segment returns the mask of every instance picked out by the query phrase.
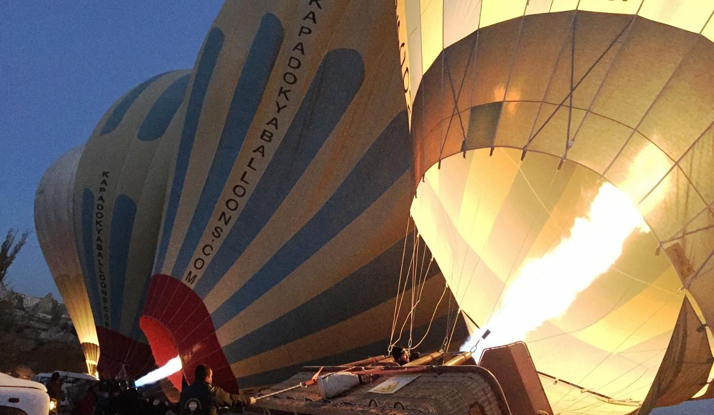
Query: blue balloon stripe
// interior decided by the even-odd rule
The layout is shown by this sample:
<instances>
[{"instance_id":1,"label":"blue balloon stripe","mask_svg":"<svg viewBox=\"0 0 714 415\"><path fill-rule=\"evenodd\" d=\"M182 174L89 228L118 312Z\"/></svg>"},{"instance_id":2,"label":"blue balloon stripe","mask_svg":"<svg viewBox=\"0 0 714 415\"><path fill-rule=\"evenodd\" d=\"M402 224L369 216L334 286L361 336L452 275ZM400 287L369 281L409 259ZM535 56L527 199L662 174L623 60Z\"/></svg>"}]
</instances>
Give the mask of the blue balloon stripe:
<instances>
[{"instance_id":1,"label":"blue balloon stripe","mask_svg":"<svg viewBox=\"0 0 714 415\"><path fill-rule=\"evenodd\" d=\"M286 314L228 345L224 345L223 350L229 361L236 362L275 348L336 325L383 303L394 297L395 278L399 275L402 255L405 242L404 237L373 260L338 283ZM427 279L441 274L437 266L431 266ZM412 246L413 236L411 233L406 240L406 246Z\"/></svg>"},{"instance_id":2,"label":"blue balloon stripe","mask_svg":"<svg viewBox=\"0 0 714 415\"><path fill-rule=\"evenodd\" d=\"M190 77L190 75L185 75L172 83L161 95L152 106L141 125L137 136L139 140L146 141L152 141L164 135L170 123L183 101Z\"/></svg>"},{"instance_id":3,"label":"blue balloon stripe","mask_svg":"<svg viewBox=\"0 0 714 415\"><path fill-rule=\"evenodd\" d=\"M228 178L262 98L266 86L283 42L284 30L278 18L272 14L264 14L247 56L235 89L225 124L215 153L215 157L211 166L191 222L173 268L172 275L179 276L183 274L210 219L212 213Z\"/></svg>"},{"instance_id":4,"label":"blue balloon stripe","mask_svg":"<svg viewBox=\"0 0 714 415\"><path fill-rule=\"evenodd\" d=\"M141 339L146 337L144 333L140 327L140 316L143 315L143 311L147 296L152 274L150 270L146 275L145 280L144 289L141 295L140 300L138 304L137 311L137 316L132 323L132 326L129 337L136 339ZM148 343L148 339L144 342Z\"/></svg>"},{"instance_id":5,"label":"blue balloon stripe","mask_svg":"<svg viewBox=\"0 0 714 415\"><path fill-rule=\"evenodd\" d=\"M128 195L121 194L116 197L113 210L111 225L111 232L109 236L109 273L112 303L111 306L111 320L112 328L118 331L120 326L121 317L123 305L124 291L129 250L132 232L137 209L135 202Z\"/></svg>"},{"instance_id":6,"label":"blue balloon stripe","mask_svg":"<svg viewBox=\"0 0 714 415\"><path fill-rule=\"evenodd\" d=\"M337 190L317 213L253 276L212 314L214 327L221 327L281 281L332 239L349 224L358 217L394 184L411 166L412 155L409 137L406 111L397 115L384 130L360 160Z\"/></svg>"},{"instance_id":7,"label":"blue balloon stripe","mask_svg":"<svg viewBox=\"0 0 714 415\"><path fill-rule=\"evenodd\" d=\"M219 28L213 28L208 35L201 58L197 66L194 81L187 106L187 110L177 156L174 176L172 180L170 193L157 255L154 267L154 274L162 268L176 216L190 156L206 94L215 67L224 42L225 36Z\"/></svg>"},{"instance_id":8,"label":"blue balloon stripe","mask_svg":"<svg viewBox=\"0 0 714 415\"><path fill-rule=\"evenodd\" d=\"M194 289L199 296L205 297L240 256L273 215L298 181L331 134L353 100L364 80L364 69L361 55L356 51L349 49L337 49L330 52L324 57L284 138L239 217Z\"/></svg>"},{"instance_id":9,"label":"blue balloon stripe","mask_svg":"<svg viewBox=\"0 0 714 415\"><path fill-rule=\"evenodd\" d=\"M113 131L117 128L132 105L145 89L161 77L169 73L167 72L155 76L137 86L128 93L126 95L116 106L102 128L99 136L107 134Z\"/></svg>"}]
</instances>

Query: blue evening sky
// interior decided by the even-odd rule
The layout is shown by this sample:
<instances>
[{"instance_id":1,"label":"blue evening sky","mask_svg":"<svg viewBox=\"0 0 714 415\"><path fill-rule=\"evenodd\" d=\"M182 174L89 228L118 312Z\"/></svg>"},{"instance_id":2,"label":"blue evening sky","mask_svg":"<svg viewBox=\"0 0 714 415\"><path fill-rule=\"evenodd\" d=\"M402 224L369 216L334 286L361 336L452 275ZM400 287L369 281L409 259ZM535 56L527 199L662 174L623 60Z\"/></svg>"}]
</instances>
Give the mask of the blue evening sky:
<instances>
[{"instance_id":1,"label":"blue evening sky","mask_svg":"<svg viewBox=\"0 0 714 415\"><path fill-rule=\"evenodd\" d=\"M154 75L170 70L192 67L204 37L224 0L165 0L161 1L133 0L109 1L83 0L60 1L44 0L0 0L0 239L10 227L33 232L9 271L8 280L13 289L38 297L51 292L56 299L60 297L41 252L34 230L33 209L34 193L45 170L60 156L72 148L85 142L105 111L126 91Z\"/></svg>"}]
</instances>

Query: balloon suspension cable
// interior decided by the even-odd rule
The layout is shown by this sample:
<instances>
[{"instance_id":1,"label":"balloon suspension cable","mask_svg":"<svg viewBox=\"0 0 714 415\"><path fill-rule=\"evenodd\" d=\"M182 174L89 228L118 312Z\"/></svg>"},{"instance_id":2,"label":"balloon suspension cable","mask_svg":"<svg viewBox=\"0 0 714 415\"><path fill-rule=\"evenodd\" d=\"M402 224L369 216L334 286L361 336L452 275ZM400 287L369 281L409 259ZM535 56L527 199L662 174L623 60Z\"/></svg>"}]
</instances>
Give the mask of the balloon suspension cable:
<instances>
[{"instance_id":1,"label":"balloon suspension cable","mask_svg":"<svg viewBox=\"0 0 714 415\"><path fill-rule=\"evenodd\" d=\"M401 337L401 331L399 338L395 342L394 337L398 321L398 317L401 310L401 304L406 288L409 270L404 275L404 261L406 256L407 242L411 220L410 216L407 220L407 224L404 239L404 244L401 261L399 275L399 280L395 300L395 305L389 345L387 349L387 354L391 354L392 349ZM400 299L400 290L402 290L402 286L401 286L403 275L405 279L404 290L402 291L401 300ZM411 267L411 260L410 265Z\"/></svg>"},{"instance_id":2,"label":"balloon suspension cable","mask_svg":"<svg viewBox=\"0 0 714 415\"><path fill-rule=\"evenodd\" d=\"M418 230L413 231L415 236L412 246L412 251L408 269L404 276L404 285L401 287L401 275L400 278L400 285L396 299L398 306L395 311L395 319L393 323L398 323L398 317L401 313L402 305L406 296L406 291L409 285L409 278L411 275L411 307L404 320L399 331L399 336L394 340L395 327L392 330L389 346L387 351L390 355L392 350L402 338L407 323L410 323L409 332L409 341L406 350L412 350L422 343L429 330L415 346L413 343L413 330L415 321L415 315L417 307L421 301L422 296L429 271L435 258L431 257L426 267L426 272L423 265L426 261L427 248L425 244L422 253L421 263L419 263L419 253L420 247ZM401 288L401 295L398 293ZM432 317L432 321L435 314Z\"/></svg>"}]
</instances>

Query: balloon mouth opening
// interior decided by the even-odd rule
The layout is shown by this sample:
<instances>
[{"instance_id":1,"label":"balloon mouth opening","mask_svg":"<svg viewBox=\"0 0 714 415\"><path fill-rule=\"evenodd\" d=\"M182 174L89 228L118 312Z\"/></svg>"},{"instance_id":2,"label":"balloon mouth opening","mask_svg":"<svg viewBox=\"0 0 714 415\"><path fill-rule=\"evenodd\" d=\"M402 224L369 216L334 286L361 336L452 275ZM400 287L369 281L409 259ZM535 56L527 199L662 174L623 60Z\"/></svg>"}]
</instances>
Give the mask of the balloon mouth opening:
<instances>
[{"instance_id":1,"label":"balloon mouth opening","mask_svg":"<svg viewBox=\"0 0 714 415\"><path fill-rule=\"evenodd\" d=\"M87 373L95 378L99 379L97 367L99 359L99 349L98 340L95 342L82 342L81 345L84 354L87 367Z\"/></svg>"},{"instance_id":2,"label":"balloon mouth opening","mask_svg":"<svg viewBox=\"0 0 714 415\"><path fill-rule=\"evenodd\" d=\"M137 381L137 387L150 384L168 378L173 386L181 392L182 387L183 369L177 344L171 332L161 323L152 317L142 316L140 319L140 327L146 336L156 363L159 368L151 372Z\"/></svg>"},{"instance_id":3,"label":"balloon mouth opening","mask_svg":"<svg viewBox=\"0 0 714 415\"><path fill-rule=\"evenodd\" d=\"M569 367L580 364L587 370L591 369L582 353L597 348L615 356L602 366L615 373L620 369L615 362L622 344L636 341L632 334L639 330L636 344L656 344L664 350L668 340L659 334L673 329L681 299L676 290L680 283L668 255L657 255L658 240L642 219L662 202L660 193L650 194L646 203L637 203L648 193L646 188L663 168L656 157L644 150L633 157L627 170L604 179L586 165L568 161L559 166L560 158L545 153L531 153L523 160L521 150L498 148L491 154L488 149L471 150L447 157L430 167L419 182L410 212L419 234L428 246L463 314L471 337L459 348L478 357L484 349L520 341L530 345L538 369L567 380ZM581 347L556 358L550 353L564 339ZM639 399L641 394L635 390L632 397ZM638 328L647 322L647 332Z\"/></svg>"}]
</instances>

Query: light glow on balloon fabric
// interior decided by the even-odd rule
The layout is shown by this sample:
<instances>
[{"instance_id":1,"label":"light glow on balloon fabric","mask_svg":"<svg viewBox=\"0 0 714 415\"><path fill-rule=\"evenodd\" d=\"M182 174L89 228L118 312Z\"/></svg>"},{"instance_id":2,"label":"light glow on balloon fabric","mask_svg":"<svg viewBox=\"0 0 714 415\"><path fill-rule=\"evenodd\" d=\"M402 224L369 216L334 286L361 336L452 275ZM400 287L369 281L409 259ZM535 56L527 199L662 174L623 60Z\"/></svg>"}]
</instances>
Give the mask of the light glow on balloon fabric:
<instances>
[{"instance_id":1,"label":"light glow on balloon fabric","mask_svg":"<svg viewBox=\"0 0 714 415\"><path fill-rule=\"evenodd\" d=\"M501 309L497 311L487 324L474 334L461 346L461 350L468 351L477 346L474 354L478 356L484 348L507 344L524 339L528 333L540 327L546 320L562 316L575 300L577 295L584 290L600 275L606 272L621 255L624 242L633 231L649 232L647 227L630 197L609 183L604 183L599 189L585 216L576 218L569 236L563 239L557 247L538 259L526 263L504 296ZM487 339L477 342L488 328L492 332Z\"/></svg>"},{"instance_id":2,"label":"light glow on balloon fabric","mask_svg":"<svg viewBox=\"0 0 714 415\"><path fill-rule=\"evenodd\" d=\"M151 372L139 379L135 382L135 386L138 387L154 383L160 380L168 377L182 369L182 363L180 357L176 356L170 360L163 366Z\"/></svg>"}]
</instances>

